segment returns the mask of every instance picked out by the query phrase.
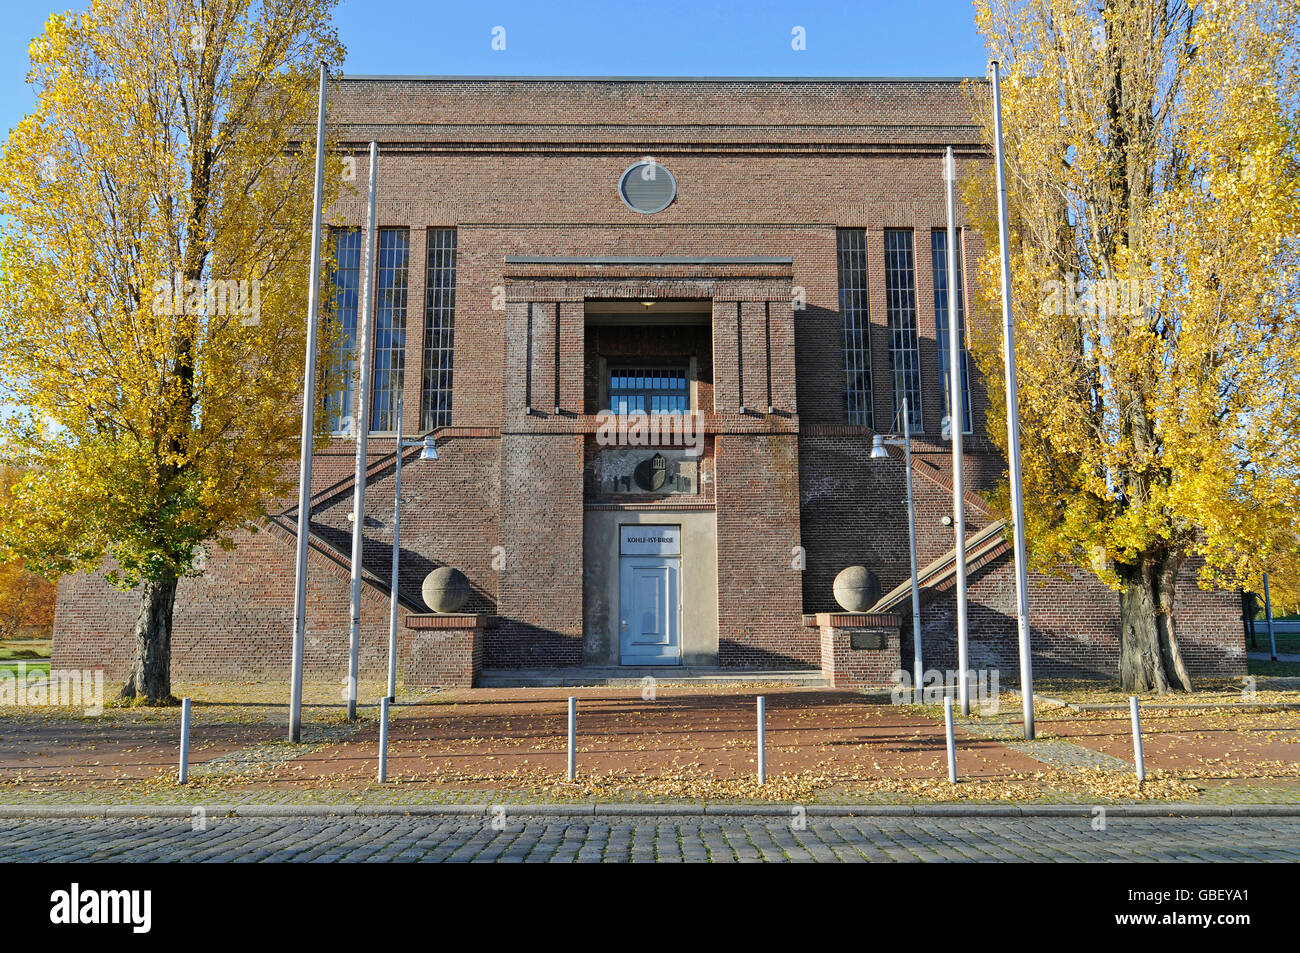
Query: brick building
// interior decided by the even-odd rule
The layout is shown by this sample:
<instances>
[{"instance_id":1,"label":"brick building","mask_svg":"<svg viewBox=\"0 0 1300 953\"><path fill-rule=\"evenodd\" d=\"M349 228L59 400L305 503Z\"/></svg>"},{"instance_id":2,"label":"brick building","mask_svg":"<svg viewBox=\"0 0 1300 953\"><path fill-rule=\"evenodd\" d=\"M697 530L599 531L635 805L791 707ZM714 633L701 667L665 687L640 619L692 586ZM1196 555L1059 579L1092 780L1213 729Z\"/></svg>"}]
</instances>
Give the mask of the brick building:
<instances>
[{"instance_id":1,"label":"brick building","mask_svg":"<svg viewBox=\"0 0 1300 953\"><path fill-rule=\"evenodd\" d=\"M384 670L396 429L408 437L434 432L440 459L403 458L401 666L408 683L467 684L485 670L626 666L822 669L840 684L882 682L911 656L909 574L902 452L871 460L872 434L898 431L901 396L910 398L927 666L955 665L950 445L945 438L948 289L942 154L951 143L960 166L986 155L959 80L489 79L352 77L332 87L330 114L363 186L331 211L339 321L356 337L369 139L380 148L362 672ZM175 676L284 678L290 654L296 501L283 502L232 553L212 552L202 577L181 583L175 615ZM324 399L339 437L315 458L306 663L308 678L339 678L345 673L356 384ZM986 436L987 393L967 361L965 458L972 666L1016 671L1014 590L1002 524L982 496L1003 477L1004 464ZM1117 598L1085 573L1030 579L1035 671L1045 674L1113 673L1119 655ZM84 574L60 583L54 664L126 670L137 601ZM1191 566L1180 584L1183 648L1194 675L1245 672L1238 596L1196 589ZM884 594L869 614L845 616L831 594L836 573L858 563L877 573ZM420 596L428 571L450 565L467 574L472 596L459 614L430 615ZM959 230L959 316L964 307L977 238Z\"/></svg>"}]
</instances>

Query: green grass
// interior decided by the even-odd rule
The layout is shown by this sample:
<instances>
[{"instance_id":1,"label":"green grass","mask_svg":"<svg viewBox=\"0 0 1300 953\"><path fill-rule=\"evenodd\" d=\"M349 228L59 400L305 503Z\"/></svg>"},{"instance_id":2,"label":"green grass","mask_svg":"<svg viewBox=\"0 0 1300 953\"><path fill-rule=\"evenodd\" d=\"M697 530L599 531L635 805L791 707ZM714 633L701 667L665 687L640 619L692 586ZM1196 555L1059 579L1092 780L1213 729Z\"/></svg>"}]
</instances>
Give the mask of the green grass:
<instances>
[{"instance_id":1,"label":"green grass","mask_svg":"<svg viewBox=\"0 0 1300 953\"><path fill-rule=\"evenodd\" d=\"M52 643L51 639L20 639L16 640L0 640L0 662L15 660L47 659L51 656Z\"/></svg>"},{"instance_id":2,"label":"green grass","mask_svg":"<svg viewBox=\"0 0 1300 953\"><path fill-rule=\"evenodd\" d=\"M1288 633L1274 633L1278 651L1285 653L1300 652L1300 634ZM1257 623L1255 642L1252 646L1250 638L1246 636L1246 646L1249 651L1262 651L1267 652L1269 648L1269 640L1266 627L1261 623Z\"/></svg>"},{"instance_id":3,"label":"green grass","mask_svg":"<svg viewBox=\"0 0 1300 953\"><path fill-rule=\"evenodd\" d=\"M1262 676L1300 677L1300 662L1289 662L1281 661L1275 662L1268 660L1248 659L1248 671L1251 675Z\"/></svg>"},{"instance_id":4,"label":"green grass","mask_svg":"<svg viewBox=\"0 0 1300 953\"><path fill-rule=\"evenodd\" d=\"M25 671L29 674L33 673L48 674L50 669L51 639L17 639L15 640L0 640L0 674L17 673L19 665L25 665Z\"/></svg>"},{"instance_id":5,"label":"green grass","mask_svg":"<svg viewBox=\"0 0 1300 953\"><path fill-rule=\"evenodd\" d=\"M25 671L29 674L36 672L48 674L50 667L50 663L48 659L34 661L16 660L0 660L0 673L17 673L20 665L25 665Z\"/></svg>"}]
</instances>

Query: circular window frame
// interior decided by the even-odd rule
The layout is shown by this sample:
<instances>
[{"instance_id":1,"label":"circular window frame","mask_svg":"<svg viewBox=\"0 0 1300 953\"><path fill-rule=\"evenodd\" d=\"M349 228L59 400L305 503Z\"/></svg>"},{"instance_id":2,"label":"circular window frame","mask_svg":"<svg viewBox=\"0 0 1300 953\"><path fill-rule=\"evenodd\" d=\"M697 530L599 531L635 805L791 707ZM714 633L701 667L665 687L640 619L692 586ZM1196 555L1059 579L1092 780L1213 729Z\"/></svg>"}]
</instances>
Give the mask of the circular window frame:
<instances>
[{"instance_id":1,"label":"circular window frame","mask_svg":"<svg viewBox=\"0 0 1300 953\"><path fill-rule=\"evenodd\" d=\"M617 192L622 203L631 210L639 214L648 215L656 214L665 210L675 202L677 195L677 185L675 176L664 164L656 160L639 159L623 171L618 181ZM647 209L639 208L629 202L625 193L625 184L628 176L635 171L648 165L653 165L666 174L671 185L671 191L667 202L658 208Z\"/></svg>"}]
</instances>

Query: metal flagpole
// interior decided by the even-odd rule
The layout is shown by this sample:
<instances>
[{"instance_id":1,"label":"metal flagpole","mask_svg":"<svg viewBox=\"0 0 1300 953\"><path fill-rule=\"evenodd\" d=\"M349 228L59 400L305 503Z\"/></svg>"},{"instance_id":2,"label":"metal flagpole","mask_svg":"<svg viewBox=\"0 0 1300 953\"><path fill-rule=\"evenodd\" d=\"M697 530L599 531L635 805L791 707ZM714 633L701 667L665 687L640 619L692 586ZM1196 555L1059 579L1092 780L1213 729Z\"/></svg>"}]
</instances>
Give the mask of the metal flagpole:
<instances>
[{"instance_id":1,"label":"metal flagpole","mask_svg":"<svg viewBox=\"0 0 1300 953\"><path fill-rule=\"evenodd\" d=\"M318 116L316 139L316 157L307 314L307 333L304 376L303 419L301 436L293 636L292 640L291 691L289 718L289 739L297 743L301 738L302 671L306 610L307 561L312 465L312 448L315 426L318 290L320 276L321 214L324 166L327 64L322 60L319 73Z\"/></svg>"},{"instance_id":2,"label":"metal flagpole","mask_svg":"<svg viewBox=\"0 0 1300 953\"><path fill-rule=\"evenodd\" d=\"M955 166L952 147L948 146L946 155L947 249L949 384L950 426L952 441L953 521L955 544L955 583L959 679L958 692L962 716L970 716L969 683L969 656L963 474L963 451L964 419L962 343L958 311L961 290L958 285L957 256L960 252L957 244L954 209Z\"/></svg>"},{"instance_id":3,"label":"metal flagpole","mask_svg":"<svg viewBox=\"0 0 1300 953\"><path fill-rule=\"evenodd\" d=\"M401 495L403 442L402 437L403 404L404 394L400 395L397 409L394 514L392 559L390 589L390 609L388 643L387 697L395 702L398 600L399 582Z\"/></svg>"},{"instance_id":4,"label":"metal flagpole","mask_svg":"<svg viewBox=\"0 0 1300 953\"><path fill-rule=\"evenodd\" d=\"M922 684L923 667L922 656L922 643L915 520L915 506L912 481L910 415L908 399L905 395L902 400L902 408L905 455L905 471L908 513L910 566L912 587L911 597L914 650L914 690L919 692Z\"/></svg>"},{"instance_id":5,"label":"metal flagpole","mask_svg":"<svg viewBox=\"0 0 1300 953\"><path fill-rule=\"evenodd\" d=\"M363 273L358 334L357 426L354 488L350 607L349 662L347 693L348 720L355 720L356 715L361 605L361 570L363 551L364 502L366 485L367 441L369 429L368 385L369 375L369 328L373 273L375 254L377 169L377 143L371 140L369 147L369 181Z\"/></svg>"},{"instance_id":6,"label":"metal flagpole","mask_svg":"<svg viewBox=\"0 0 1300 953\"><path fill-rule=\"evenodd\" d=\"M1007 447L1013 524L1019 658L1024 737L1032 740L1035 736L1033 709L1033 690L1029 619L1028 612L1023 497L1021 470L1015 352L1013 337L1006 184L1004 162L998 61L990 60L993 106L996 175L998 192L999 240L1001 267L1002 320L1003 326L1008 443Z\"/></svg>"}]
</instances>

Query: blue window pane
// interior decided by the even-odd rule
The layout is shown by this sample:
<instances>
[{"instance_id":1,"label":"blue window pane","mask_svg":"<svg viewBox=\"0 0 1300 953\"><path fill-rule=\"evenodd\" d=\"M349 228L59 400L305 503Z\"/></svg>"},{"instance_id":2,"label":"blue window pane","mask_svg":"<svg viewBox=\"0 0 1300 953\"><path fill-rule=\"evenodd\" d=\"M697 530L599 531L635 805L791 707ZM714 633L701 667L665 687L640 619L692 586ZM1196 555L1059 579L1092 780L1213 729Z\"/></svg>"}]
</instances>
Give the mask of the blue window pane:
<instances>
[{"instance_id":1,"label":"blue window pane","mask_svg":"<svg viewBox=\"0 0 1300 953\"><path fill-rule=\"evenodd\" d=\"M609 372L609 409L619 414L642 412L665 413L689 413L688 373L685 368L612 368Z\"/></svg>"},{"instance_id":2,"label":"blue window pane","mask_svg":"<svg viewBox=\"0 0 1300 953\"><path fill-rule=\"evenodd\" d=\"M422 386L422 429L429 430L450 425L452 417L452 380L456 277L457 233L455 229L431 228L427 233L424 363Z\"/></svg>"},{"instance_id":3,"label":"blue window pane","mask_svg":"<svg viewBox=\"0 0 1300 953\"><path fill-rule=\"evenodd\" d=\"M332 387L323 397L323 406L329 429L333 433L351 433L354 413L355 379L353 364L356 352L360 286L361 234L359 228L335 229L330 236L333 244L334 262L331 272L334 295L334 319L337 329L337 335L326 358L329 368Z\"/></svg>"},{"instance_id":4,"label":"blue window pane","mask_svg":"<svg viewBox=\"0 0 1300 953\"><path fill-rule=\"evenodd\" d=\"M949 310L947 240L947 230L932 230L932 263L934 275L934 295L938 364L942 384L945 413L950 415L949 336ZM961 247L961 231L957 231L956 277L957 281L956 305L962 379L962 433L972 433L969 355L965 341L964 312L964 288Z\"/></svg>"},{"instance_id":5,"label":"blue window pane","mask_svg":"<svg viewBox=\"0 0 1300 953\"><path fill-rule=\"evenodd\" d=\"M868 306L868 285L865 229L840 229L837 233L837 250L840 312L842 321L845 382L845 412L847 423L874 427L872 392L870 329Z\"/></svg>"},{"instance_id":6,"label":"blue window pane","mask_svg":"<svg viewBox=\"0 0 1300 953\"><path fill-rule=\"evenodd\" d=\"M887 229L884 234L885 254L886 315L889 334L889 356L894 414L892 430L902 431L901 412L904 396L908 404L908 424L913 433L923 431L923 422L912 230L904 229Z\"/></svg>"},{"instance_id":7,"label":"blue window pane","mask_svg":"<svg viewBox=\"0 0 1300 953\"><path fill-rule=\"evenodd\" d=\"M400 429L397 413L398 403L404 380L404 365L409 256L409 234L407 228L380 229L378 237L377 288L375 320L371 429L378 431L396 431Z\"/></svg>"}]
</instances>

